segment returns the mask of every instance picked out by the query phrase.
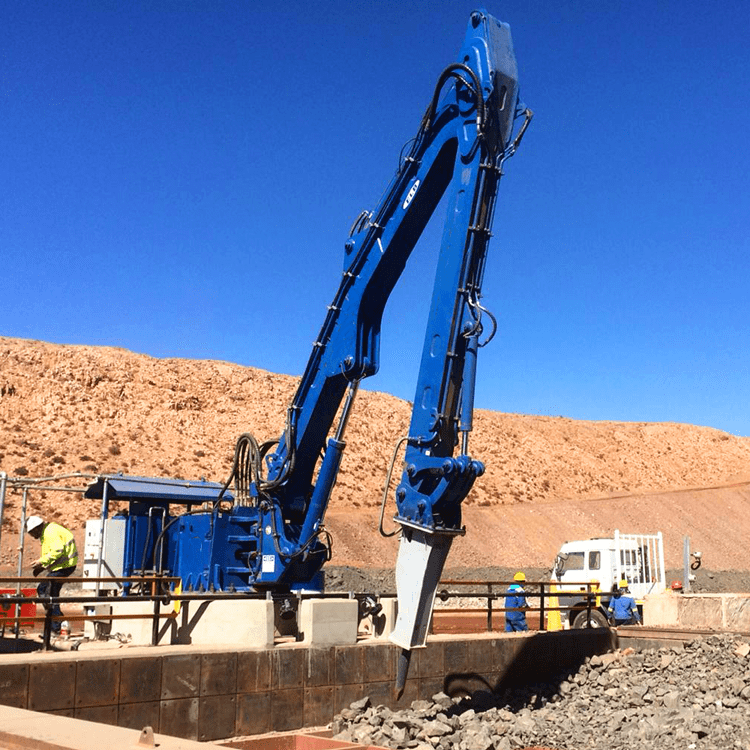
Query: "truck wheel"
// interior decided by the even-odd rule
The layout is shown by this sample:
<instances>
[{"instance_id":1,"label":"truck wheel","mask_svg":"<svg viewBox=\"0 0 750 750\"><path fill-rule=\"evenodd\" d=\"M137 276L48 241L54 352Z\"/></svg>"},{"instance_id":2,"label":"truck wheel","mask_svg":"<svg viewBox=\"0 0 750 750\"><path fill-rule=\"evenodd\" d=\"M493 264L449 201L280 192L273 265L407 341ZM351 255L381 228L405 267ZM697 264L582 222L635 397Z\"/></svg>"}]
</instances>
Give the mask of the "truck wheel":
<instances>
[{"instance_id":1,"label":"truck wheel","mask_svg":"<svg viewBox=\"0 0 750 750\"><path fill-rule=\"evenodd\" d=\"M589 627L596 628L607 627L608 624L606 619L602 613L596 610L591 610L587 621L587 614L586 610L581 610L575 617L573 621L573 628L582 628Z\"/></svg>"}]
</instances>

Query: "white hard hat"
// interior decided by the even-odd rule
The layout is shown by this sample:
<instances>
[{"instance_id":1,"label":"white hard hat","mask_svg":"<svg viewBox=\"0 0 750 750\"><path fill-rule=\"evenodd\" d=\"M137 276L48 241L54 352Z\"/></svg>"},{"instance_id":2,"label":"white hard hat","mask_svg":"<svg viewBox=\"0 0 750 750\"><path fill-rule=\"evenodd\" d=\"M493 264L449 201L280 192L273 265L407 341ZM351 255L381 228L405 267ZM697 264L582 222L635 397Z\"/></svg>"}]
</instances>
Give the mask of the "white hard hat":
<instances>
[{"instance_id":1,"label":"white hard hat","mask_svg":"<svg viewBox=\"0 0 750 750\"><path fill-rule=\"evenodd\" d=\"M29 532L45 523L41 517L33 515L27 519L26 524L26 531Z\"/></svg>"}]
</instances>

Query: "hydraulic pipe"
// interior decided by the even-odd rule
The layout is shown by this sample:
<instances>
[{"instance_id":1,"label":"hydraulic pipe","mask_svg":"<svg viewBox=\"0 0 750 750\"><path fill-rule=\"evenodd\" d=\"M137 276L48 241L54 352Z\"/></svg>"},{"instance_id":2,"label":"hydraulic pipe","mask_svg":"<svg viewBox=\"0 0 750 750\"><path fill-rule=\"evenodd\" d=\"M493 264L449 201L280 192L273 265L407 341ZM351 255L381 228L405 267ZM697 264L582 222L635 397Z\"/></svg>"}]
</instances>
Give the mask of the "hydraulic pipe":
<instances>
[{"instance_id":1,"label":"hydraulic pipe","mask_svg":"<svg viewBox=\"0 0 750 750\"><path fill-rule=\"evenodd\" d=\"M305 546L310 540L319 527L326 510L332 489L336 479L346 443L332 438L328 442L324 458L321 464L317 480L301 531L299 539L300 547Z\"/></svg>"},{"instance_id":2,"label":"hydraulic pipe","mask_svg":"<svg viewBox=\"0 0 750 750\"><path fill-rule=\"evenodd\" d=\"M473 409L475 392L477 365L478 339L478 332L467 338L463 376L459 430L462 434L462 455L468 455L468 434L473 430Z\"/></svg>"},{"instance_id":3,"label":"hydraulic pipe","mask_svg":"<svg viewBox=\"0 0 750 750\"><path fill-rule=\"evenodd\" d=\"M344 434L351 412L355 397L356 397L360 380L351 382L348 388L346 398L335 436L336 441L342 441Z\"/></svg>"}]
</instances>

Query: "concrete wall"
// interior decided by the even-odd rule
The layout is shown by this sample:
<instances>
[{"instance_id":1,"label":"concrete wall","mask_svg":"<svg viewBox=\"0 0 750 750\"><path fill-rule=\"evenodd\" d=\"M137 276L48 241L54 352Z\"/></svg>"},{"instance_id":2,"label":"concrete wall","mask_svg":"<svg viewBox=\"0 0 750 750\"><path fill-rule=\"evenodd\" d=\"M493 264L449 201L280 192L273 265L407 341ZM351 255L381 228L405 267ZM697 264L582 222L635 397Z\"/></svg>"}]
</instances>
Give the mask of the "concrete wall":
<instances>
[{"instance_id":1,"label":"concrete wall","mask_svg":"<svg viewBox=\"0 0 750 750\"><path fill-rule=\"evenodd\" d=\"M646 597L644 604L644 624L650 627L674 627L690 629L708 629L720 631L747 631L750 620L750 595L742 594L681 594L668 591L662 594Z\"/></svg>"},{"instance_id":2,"label":"concrete wall","mask_svg":"<svg viewBox=\"0 0 750 750\"><path fill-rule=\"evenodd\" d=\"M87 654L59 653L14 654L0 657L0 704L137 729L149 725L157 732L189 739L208 740L325 725L344 707L368 694L373 702L394 707L444 691L454 694L549 677L561 668L575 669L586 656L612 650L615 636L607 629L586 631L470 637L433 636L425 649L414 650L405 692L400 702L396 701L393 684L399 648L383 641L363 642L355 645L312 648L298 643L267 649L213 649L179 646L128 649Z\"/></svg>"}]
</instances>

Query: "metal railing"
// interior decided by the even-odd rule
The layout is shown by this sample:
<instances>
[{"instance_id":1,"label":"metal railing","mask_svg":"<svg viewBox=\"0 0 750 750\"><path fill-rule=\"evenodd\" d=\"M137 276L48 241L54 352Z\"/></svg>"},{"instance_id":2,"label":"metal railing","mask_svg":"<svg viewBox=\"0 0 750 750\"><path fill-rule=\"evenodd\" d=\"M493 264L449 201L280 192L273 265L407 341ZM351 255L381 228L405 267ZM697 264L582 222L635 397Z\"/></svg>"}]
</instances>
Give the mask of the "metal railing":
<instances>
[{"instance_id":1,"label":"metal railing","mask_svg":"<svg viewBox=\"0 0 750 750\"><path fill-rule=\"evenodd\" d=\"M85 576L56 579L66 584L116 583L120 587L128 586L139 591L125 595L71 594L56 596L32 596L7 594L0 597L0 627L4 636L7 625L12 621L16 638L20 637L21 623L43 623L42 647L45 651L51 649L52 622L73 621L77 623L145 619L152 619L151 646L158 646L160 624L167 620L175 620L179 613L172 605L176 602L206 602L224 600L255 599L291 600L298 610L301 599L354 598L363 603L392 597L396 594L359 594L340 592L298 592L282 594L269 592L179 591L179 577L156 575L93 578ZM602 594L595 582L573 583L579 591L557 591L558 583L553 581L525 582L524 594L530 602L539 601L538 605L520 610L497 605L507 596L515 594L508 588L516 581L441 580L437 600L443 604L453 601L480 600L485 604L481 607L438 607L435 613L461 615L485 612L486 630L491 633L495 628L495 616L511 611L539 612L539 630L546 630L548 613L567 611L570 607L550 603L550 599L573 594L587 604L585 608L577 607L577 611L586 611L589 625L592 610L596 609L596 598ZM87 607L125 602L152 602L154 611L145 613L129 613L85 614ZM3 583L29 587L39 584L41 579L17 576L0 578ZM83 604L84 613L53 615L51 611L54 605ZM23 604L41 604L45 609L44 615L24 615L21 610Z\"/></svg>"},{"instance_id":2,"label":"metal railing","mask_svg":"<svg viewBox=\"0 0 750 750\"><path fill-rule=\"evenodd\" d=\"M61 578L0 577L0 583L17 584L19 593L0 596L0 636L4 636L7 625L12 622L16 639L20 637L20 623L43 623L42 645L45 651L51 649L52 623L66 621L83 622L152 619L151 646L157 646L160 640L159 627L163 620L175 620L179 615L177 609L163 610L177 602L198 602L250 600L272 600L288 607L287 611L298 610L302 599L357 599L361 615L379 611L377 605L380 601L396 596L388 593L380 594L344 592L273 592L183 591L179 589L181 578L158 574L141 576L92 578L87 576ZM21 587L32 588L40 583L53 580L74 586L89 583L115 583L121 586L139 587L142 592L113 595L67 593L56 596L30 596L20 593ZM82 608L132 602L153 602L153 611L149 613L66 614L52 615L51 610L56 605L81 604ZM46 612L42 615L23 615L21 607L27 604L42 604Z\"/></svg>"},{"instance_id":3,"label":"metal railing","mask_svg":"<svg viewBox=\"0 0 750 750\"><path fill-rule=\"evenodd\" d=\"M566 589L561 591L553 590L561 586L557 581L524 582L524 596L529 600L539 600L539 606L530 606L524 609L500 607L496 606L496 602L516 593L508 590L510 586L519 582L510 581L441 580L436 598L441 601L476 599L480 599L487 603L483 608L460 607L435 609L436 612L455 614L486 612L486 628L489 633L494 629L494 613L504 613L510 611L539 612L539 630L547 630L546 616L551 612L564 612L570 610L570 606L551 605L548 600L573 596L586 601L586 607L579 610L587 612L587 623L590 623L592 610L596 609L595 601L602 593L597 582L565 582ZM451 591L446 587L473 587L476 591ZM572 592L568 586L575 586L580 589Z\"/></svg>"},{"instance_id":4,"label":"metal railing","mask_svg":"<svg viewBox=\"0 0 750 750\"><path fill-rule=\"evenodd\" d=\"M119 601L148 601L154 604L154 614L141 614L107 615L107 619L133 619L154 618L154 624L151 640L158 639L158 623L161 618L175 617L176 613L160 613L161 604L172 600L174 595L169 588L180 582L179 578L157 575L114 578L104 577L99 579L89 577L41 578L18 576L0 578L1 583L16 584L17 593L3 595L0 599L0 607L2 614L0 625L3 636L8 623L14 623L13 631L17 640L20 636L20 624L43 622L43 634L42 639L44 651L50 649L53 622L74 621L80 622L102 620L102 616L81 614L53 615L52 610L55 605L70 604L96 605L114 602L115 597L103 597L94 593L88 595L30 596L20 593L25 583L26 588L35 588L41 583L59 582L63 585L74 584L112 582L122 585L137 585L151 589L148 594L130 595ZM27 604L41 604L45 610L45 615L24 615L20 609Z\"/></svg>"}]
</instances>

